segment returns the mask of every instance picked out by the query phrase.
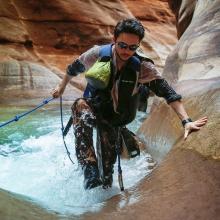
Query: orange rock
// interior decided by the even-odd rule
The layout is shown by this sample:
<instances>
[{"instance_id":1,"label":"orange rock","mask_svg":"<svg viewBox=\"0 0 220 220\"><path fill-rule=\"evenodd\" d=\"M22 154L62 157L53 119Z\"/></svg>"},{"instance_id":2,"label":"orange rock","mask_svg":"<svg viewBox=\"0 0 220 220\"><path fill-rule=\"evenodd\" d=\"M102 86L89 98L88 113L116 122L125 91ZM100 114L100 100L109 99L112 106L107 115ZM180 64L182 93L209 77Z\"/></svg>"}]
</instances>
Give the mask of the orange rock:
<instances>
[{"instance_id":1,"label":"orange rock","mask_svg":"<svg viewBox=\"0 0 220 220\"><path fill-rule=\"evenodd\" d=\"M219 169L220 148L219 123L220 68L219 57L220 34L219 29L220 18L219 1L204 0L200 1L191 0L179 1L169 0L169 4L175 14L177 22L177 32L180 40L166 62L164 75L183 96L187 111L193 119L206 115L209 116L209 122L200 132L191 134L187 141L182 140L183 132L180 122L167 105L163 102L154 103L154 109L139 131L145 138L149 151L159 163L150 177L146 177L139 185L125 191L125 193L114 197L106 202L101 212L84 215L83 219L142 219L165 220L176 219L181 220L190 219L195 220L218 219L220 174ZM119 19L135 16L141 19L145 27L149 29L143 44L145 51L162 67L167 54L171 51L176 41L175 36L176 32L173 26L173 17L168 8L166 0L149 1L145 0L103 1L63 1L59 0L49 1L27 1L23 0L5 1L1 0L0 12L3 19L0 23L0 48L1 68L0 75L1 99L1 104L5 104L9 100L32 100L40 98L59 82L59 78L55 74L60 76L64 73L66 64L93 44L105 43L111 41L113 27ZM30 211L21 214L29 219ZM81 78L74 84L81 87ZM73 94L72 87L67 94ZM122 202L130 205L121 206Z\"/></svg>"},{"instance_id":2,"label":"orange rock","mask_svg":"<svg viewBox=\"0 0 220 220\"><path fill-rule=\"evenodd\" d=\"M176 35L173 23L174 17L169 11L167 2L157 0L152 3L152 1L112 1L104 2L100 1L84 2L78 0L74 1L69 0L65 1L57 0L52 2L18 0L20 1L1 1L1 7L0 11L2 18L0 22L0 54L1 62L7 62L1 65L9 66L8 61L13 60L17 61L32 62L48 69L60 77L65 73L66 66L74 60L78 55L94 45L106 43L112 41L112 36L113 28L118 21L124 18L136 16L141 19L144 25L150 32L147 32L142 46L148 54L150 58L154 59L158 67L162 68L165 62L165 58L171 50L176 41ZM83 89L86 83L82 76L72 79L72 84L78 88ZM143 5L147 5L148 11L144 10ZM17 89L15 93L20 93ZM143 18L148 14L147 18ZM41 94L42 91L36 93Z\"/></svg>"}]
</instances>

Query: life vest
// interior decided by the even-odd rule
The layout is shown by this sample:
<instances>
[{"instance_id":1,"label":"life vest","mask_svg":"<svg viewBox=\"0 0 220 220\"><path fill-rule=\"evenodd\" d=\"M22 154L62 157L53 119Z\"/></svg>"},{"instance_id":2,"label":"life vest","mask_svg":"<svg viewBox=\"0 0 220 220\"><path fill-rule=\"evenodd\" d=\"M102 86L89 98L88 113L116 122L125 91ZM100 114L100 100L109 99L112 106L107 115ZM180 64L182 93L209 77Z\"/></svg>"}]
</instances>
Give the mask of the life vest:
<instances>
[{"instance_id":1,"label":"life vest","mask_svg":"<svg viewBox=\"0 0 220 220\"><path fill-rule=\"evenodd\" d=\"M132 56L127 62L127 63L121 70L117 72L115 77L112 72L111 75L110 80L106 89L100 89L94 88L89 82L87 85L83 96L90 99L92 104L94 105L96 110L101 114L103 118L107 120L114 126L123 126L129 123L134 120L138 106L138 93L134 94L133 93L135 89L138 85L138 75L140 71L140 67L141 61L138 57ZM112 44L108 44L101 47L99 56L101 61L109 62L112 58ZM113 106L113 103L111 95L111 91L113 84L115 80L118 80L118 105L115 113Z\"/></svg>"}]
</instances>

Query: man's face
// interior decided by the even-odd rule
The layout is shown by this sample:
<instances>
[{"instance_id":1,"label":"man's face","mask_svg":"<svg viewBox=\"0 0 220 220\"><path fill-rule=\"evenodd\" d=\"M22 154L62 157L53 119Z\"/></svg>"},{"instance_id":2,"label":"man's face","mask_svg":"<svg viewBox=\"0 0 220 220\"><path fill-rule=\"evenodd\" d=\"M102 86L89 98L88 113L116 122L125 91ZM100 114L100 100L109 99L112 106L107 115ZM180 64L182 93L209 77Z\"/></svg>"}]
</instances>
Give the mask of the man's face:
<instances>
[{"instance_id":1,"label":"man's face","mask_svg":"<svg viewBox=\"0 0 220 220\"><path fill-rule=\"evenodd\" d=\"M134 34L128 33L122 33L116 38L118 39L114 39L115 44L115 48L117 56L123 61L127 61L135 52L139 45L140 41L138 36Z\"/></svg>"}]
</instances>

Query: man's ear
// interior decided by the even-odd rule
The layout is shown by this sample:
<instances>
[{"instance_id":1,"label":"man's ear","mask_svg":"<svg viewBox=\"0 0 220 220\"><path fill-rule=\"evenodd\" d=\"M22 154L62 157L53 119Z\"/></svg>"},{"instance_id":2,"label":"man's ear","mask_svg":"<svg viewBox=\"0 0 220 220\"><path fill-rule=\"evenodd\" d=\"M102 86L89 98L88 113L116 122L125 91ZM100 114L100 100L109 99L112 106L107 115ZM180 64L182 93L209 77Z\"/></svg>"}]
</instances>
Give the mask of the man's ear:
<instances>
[{"instance_id":1,"label":"man's ear","mask_svg":"<svg viewBox=\"0 0 220 220\"><path fill-rule=\"evenodd\" d=\"M114 35L112 39L115 44L116 40L116 39Z\"/></svg>"}]
</instances>

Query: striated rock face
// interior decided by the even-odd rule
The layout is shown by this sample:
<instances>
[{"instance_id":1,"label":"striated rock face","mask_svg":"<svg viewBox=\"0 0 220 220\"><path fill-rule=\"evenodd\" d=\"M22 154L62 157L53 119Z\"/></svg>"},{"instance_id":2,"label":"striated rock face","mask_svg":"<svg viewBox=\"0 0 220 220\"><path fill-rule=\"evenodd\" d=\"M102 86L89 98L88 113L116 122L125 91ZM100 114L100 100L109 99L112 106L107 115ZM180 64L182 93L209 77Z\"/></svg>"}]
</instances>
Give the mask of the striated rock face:
<instances>
[{"instance_id":1,"label":"striated rock face","mask_svg":"<svg viewBox=\"0 0 220 220\"><path fill-rule=\"evenodd\" d=\"M191 21L195 10L197 0L179 0L175 1L171 0L168 0L169 5L175 15L176 19L176 23L177 31L178 38L180 38L186 29L189 25Z\"/></svg>"},{"instance_id":2,"label":"striated rock face","mask_svg":"<svg viewBox=\"0 0 220 220\"><path fill-rule=\"evenodd\" d=\"M190 24L181 37L174 51L170 55L167 60L165 69L164 70L164 74L171 83L176 84L177 91L179 91L184 97L188 104L187 106L193 118L196 118L203 115L209 116L209 123L205 129L208 134L199 133L199 138L194 142L195 137L190 141L198 145L192 148L205 156L209 156L215 159L220 159L220 143L220 138L217 131L220 125L219 116L220 109L219 108L220 101L219 97L220 79L220 62L219 58L220 54L220 33L219 29L220 21L219 17L220 1L208 1L200 1L196 3L195 10L193 14L193 18ZM185 4L188 1L184 1Z\"/></svg>"},{"instance_id":3,"label":"striated rock face","mask_svg":"<svg viewBox=\"0 0 220 220\"><path fill-rule=\"evenodd\" d=\"M132 15L129 10L119 1L108 2L104 4L102 1L89 2L75 1L68 0L64 1L56 0L52 2L38 1L27 1L23 0L5 1L1 0L1 5L0 14L1 18L0 27L1 32L0 37L0 42L8 45L10 43L18 43L28 48L33 48L34 51L40 58L43 53L43 60L55 64L60 57L58 66L62 71L70 60L66 58L78 54L95 44L107 42L111 41L111 30L118 20ZM7 55L14 57L12 53ZM64 62L62 63L63 58Z\"/></svg>"},{"instance_id":4,"label":"striated rock face","mask_svg":"<svg viewBox=\"0 0 220 220\"><path fill-rule=\"evenodd\" d=\"M167 59L163 75L176 89L183 96L186 107L189 114L193 119L206 115L209 117L209 124L203 128L201 132L193 134L189 137L189 143L183 145L188 148L196 150L204 156L216 159L220 159L220 150L218 130L219 126L219 106L220 102L219 98L220 76L220 62L219 58L220 54L220 36L219 26L220 22L219 15L220 1L207 1L197 1L193 15L193 19L187 28L174 49ZM154 147L163 145L165 154L169 151L168 146L172 146L182 134L179 128L179 122L176 118L172 119L173 113L167 108L165 104L162 104L154 108L153 113L142 129L146 136L150 136L149 144L156 141ZM180 13L178 8L183 8L191 1L184 1L179 7L175 8L175 14ZM158 115L163 115L162 125L157 122L152 130L149 125L154 121L161 121L162 116L158 117ZM163 129L167 127L168 117L171 122L168 129ZM181 22L186 22L188 18L181 17ZM156 148L155 153L160 151ZM174 6L177 1L173 1Z\"/></svg>"},{"instance_id":5,"label":"striated rock face","mask_svg":"<svg viewBox=\"0 0 220 220\"><path fill-rule=\"evenodd\" d=\"M151 58L161 67L164 65L165 59L168 53L176 42L175 30L173 22L174 17L168 9L168 4L163 1L138 1L88 1L71 0L37 1L14 0L8 1L0 0L0 61L1 65L0 82L0 86L5 90L0 94L5 98L1 100L1 104L6 104L7 100L13 101L14 94L17 94L19 98L39 98L43 96L49 96L49 91L60 81L56 76L52 77L51 73L56 73L60 78L65 71L67 64L71 62L74 58L87 49L96 44L101 44L111 42L113 26L121 19L136 16L143 20L144 25L151 31L146 37L143 46ZM73 79L72 84L80 89L85 87L85 80L80 76ZM50 82L50 78L53 80L42 89L42 82ZM34 82L29 87L27 82L33 78ZM148 5L148 10L143 11L143 5ZM80 96L79 91L72 91L78 96ZM160 36L163 32L163 40L157 41L162 38ZM141 7L136 8L137 2ZM145 14L151 15L146 19ZM41 77L40 81L36 78ZM16 85L13 84L16 80Z\"/></svg>"},{"instance_id":6,"label":"striated rock face","mask_svg":"<svg viewBox=\"0 0 220 220\"><path fill-rule=\"evenodd\" d=\"M99 44L111 42L112 36L112 30L115 24L121 19L136 16L142 20L144 25L150 32L146 34L143 47L150 57L154 59L156 63L159 67L163 67L167 55L176 42L176 33L174 25L174 16L170 13L167 2L161 0L149 1L122 1L118 0L110 1L104 1L54 0L52 1L36 0L0 0L0 92L0 105L23 105L36 104L44 98L49 96L50 91L58 84L62 75L65 71L67 64L71 62L74 58L94 44ZM21 200L16 198L10 194L0 191L1 202L0 207L1 218L16 219L37 219L56 219L55 216L32 206ZM72 102L75 98L80 96L81 92L75 88L69 87L64 94L64 98ZM76 77L72 84L79 88L83 88L85 84L81 77Z\"/></svg>"},{"instance_id":7,"label":"striated rock face","mask_svg":"<svg viewBox=\"0 0 220 220\"><path fill-rule=\"evenodd\" d=\"M95 44L107 43L112 39L112 29L119 20L124 18L136 16L148 24L151 31L158 28L161 24L160 34L169 32L163 26L165 23L169 25L174 23L174 17L168 9L167 3L163 1L157 0L152 3L148 0L142 1L118 1L120 0L104 2L102 1L87 2L66 0L66 1L55 0L54 2L36 1L15 0L9 2L1 0L1 5L0 14L1 18L0 29L2 30L0 36L1 41L6 43L15 42L31 46L39 47L43 49L46 47L60 49L66 49L77 54L78 54ZM172 45L176 42L174 37L171 35L175 32L171 31L170 38L173 39L168 42L164 41L160 44ZM151 46L150 50L154 51L155 47ZM170 29L172 29L174 25L170 25ZM147 5L147 11L145 7L143 7Z\"/></svg>"},{"instance_id":8,"label":"striated rock face","mask_svg":"<svg viewBox=\"0 0 220 220\"><path fill-rule=\"evenodd\" d=\"M60 80L60 78L51 71L47 66L41 65L37 62L29 61L32 54L27 51L23 50L23 48L19 48L21 53L21 51L25 53L21 54L28 57L28 59L23 61L11 59L4 61L0 62L0 84L1 88L0 101L0 105L30 105L35 105L42 100L51 96L50 93L52 89L56 87ZM68 86L65 94L65 100L73 100L77 98L81 94L81 90ZM13 52L14 47L11 47L12 51L14 54L18 53L18 56L21 55L16 49ZM30 57L27 56L30 55Z\"/></svg>"},{"instance_id":9,"label":"striated rock face","mask_svg":"<svg viewBox=\"0 0 220 220\"><path fill-rule=\"evenodd\" d=\"M1 39L10 42L15 42L24 43L27 41L31 41L35 46L48 47L53 47L59 49L68 49L73 48L75 49L86 48L90 45L109 40L110 34L110 27L114 25L118 19L131 15L127 9L118 1L109 2L104 4L100 1L88 3L76 0L74 1L68 0L64 1L56 0L52 2L36 1L15 0L13 1L1 1L1 5L2 5L0 13L2 17L2 22L1 29L5 30L5 33L1 33ZM16 38L17 34L19 34L20 38ZM104 35L104 37L102 33L108 33ZM15 32L11 33L13 29Z\"/></svg>"},{"instance_id":10,"label":"striated rock face","mask_svg":"<svg viewBox=\"0 0 220 220\"><path fill-rule=\"evenodd\" d=\"M148 145L148 150L158 161L158 166L151 175L136 188L130 189L123 195L114 197L111 201L107 203L101 214L92 215L88 214L84 219L97 219L101 217L104 219L111 219L117 216L117 219L138 219L167 220L174 219L183 220L187 219L196 220L198 219L203 220L211 219L215 220L219 219L220 187L220 137L219 133L220 127L220 68L219 64L220 48L220 32L219 28L220 24L220 1L203 0L199 1L182 0L178 1L170 0L169 2L173 9L177 19L178 35L180 39L174 50L167 59L164 71L164 77L175 87L177 91L183 95L183 101L187 111L193 120L203 116L209 116L208 124L202 128L200 132L192 133L186 141L183 141L183 130L180 122L172 111L164 102L155 102L150 116L143 124L139 131L139 133ZM122 204L127 204L121 209Z\"/></svg>"},{"instance_id":11,"label":"striated rock face","mask_svg":"<svg viewBox=\"0 0 220 220\"><path fill-rule=\"evenodd\" d=\"M187 140L183 142L183 135L179 121L172 111L163 103L157 104L153 110L151 115L139 131L148 143L149 149L153 156L161 162L159 167L145 185L148 199L144 199L147 208L149 204L148 200L153 199L150 212L154 219L172 219L218 219L219 214L220 174L220 138L219 134L220 124L220 62L219 58L220 54L220 31L218 27L220 26L220 1L203 0L195 2L194 9L187 6L193 1L170 1L174 11L177 16L177 26L180 39L174 50L167 59L164 71L164 75L183 97L183 101L190 116L194 119L204 116L210 117L208 123L200 132L191 134ZM154 184L158 186L158 190L150 191ZM157 210L156 206L160 208L161 216L157 214Z\"/></svg>"},{"instance_id":12,"label":"striated rock face","mask_svg":"<svg viewBox=\"0 0 220 220\"><path fill-rule=\"evenodd\" d=\"M137 219L168 220L173 219L184 220L188 219L197 220L218 219L219 215L220 175L220 138L219 134L220 126L220 87L220 65L219 61L220 51L220 33L219 29L220 21L220 1L202 0L195 1L189 0L169 0L169 4L176 17L176 24L179 41L172 53L168 57L164 71L164 75L177 91L183 95L183 101L190 116L195 119L205 115L209 116L209 123L198 133L194 133L185 141L181 140L183 132L179 120L164 102L155 102L151 115L143 124L139 132L148 145L148 150L158 161L158 166L152 174L133 189L127 189L124 194L116 196L105 203L105 207L98 213L90 213L80 218L85 219ZM65 70L65 66L77 55L93 44L109 42L111 39L113 27L119 19L136 15L150 31L146 36L143 46L150 56L155 59L158 65L162 65L166 55L171 49L176 40L174 36L175 31L173 27L174 22L173 17L167 7L167 1L128 0L120 1L91 1L87 2L66 0L43 1L32 1L16 0L6 1L0 0L1 5L0 12L1 19L0 24L0 77L1 97L3 104L16 96L23 99L41 97L49 92L60 79L55 75L61 75ZM82 78L77 78L74 84L83 87ZM0 196L6 200L9 196L3 192ZM26 210L24 215L29 216L30 212ZM77 97L80 92L74 91ZM37 215L41 216L41 212Z\"/></svg>"},{"instance_id":13,"label":"striated rock face","mask_svg":"<svg viewBox=\"0 0 220 220\"><path fill-rule=\"evenodd\" d=\"M109 41L111 36L110 34L111 28L117 20L127 16L131 16L130 12L118 1L110 2L104 5L101 1L86 3L79 1L61 1L57 0L53 1L30 1L20 0L8 1L0 0L1 7L0 12L0 51L1 75L0 85L3 90L3 94L1 91L1 104L6 104L15 101L15 93L20 99L35 98L39 98L43 96L49 96L51 89L55 87L59 82L59 78L54 73L60 76L65 71L66 65L73 60L73 56L90 47L91 45ZM75 84L81 89L85 83L81 78L77 78ZM79 97L81 93L75 89L71 91L66 91L65 96L68 94L74 94Z\"/></svg>"}]
</instances>

